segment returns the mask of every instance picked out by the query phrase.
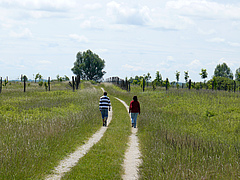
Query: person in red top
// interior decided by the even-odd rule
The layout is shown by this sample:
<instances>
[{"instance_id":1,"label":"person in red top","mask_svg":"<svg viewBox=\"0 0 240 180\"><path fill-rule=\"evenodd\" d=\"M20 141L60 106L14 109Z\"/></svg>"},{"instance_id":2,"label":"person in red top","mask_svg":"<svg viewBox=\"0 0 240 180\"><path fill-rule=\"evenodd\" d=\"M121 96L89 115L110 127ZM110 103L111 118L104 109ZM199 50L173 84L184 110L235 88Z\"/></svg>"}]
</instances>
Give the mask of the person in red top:
<instances>
[{"instance_id":1,"label":"person in red top","mask_svg":"<svg viewBox=\"0 0 240 180\"><path fill-rule=\"evenodd\" d=\"M134 96L132 101L130 103L129 109L129 113L131 113L132 127L136 128L137 118L138 113L140 116L140 103L138 101L137 96Z\"/></svg>"}]
</instances>

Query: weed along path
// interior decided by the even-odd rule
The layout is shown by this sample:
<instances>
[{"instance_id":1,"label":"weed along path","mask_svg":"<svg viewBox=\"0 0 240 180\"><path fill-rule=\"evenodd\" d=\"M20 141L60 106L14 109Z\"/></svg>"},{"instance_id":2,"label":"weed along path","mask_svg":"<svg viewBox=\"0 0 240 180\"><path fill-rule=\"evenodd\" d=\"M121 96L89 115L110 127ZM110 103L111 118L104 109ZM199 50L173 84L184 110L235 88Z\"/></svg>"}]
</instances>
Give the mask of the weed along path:
<instances>
[{"instance_id":1,"label":"weed along path","mask_svg":"<svg viewBox=\"0 0 240 180\"><path fill-rule=\"evenodd\" d=\"M89 151L91 147L99 141L103 136L108 127L101 127L101 129L94 134L85 144L79 147L76 151L72 153L60 162L53 172L54 173L50 175L44 180L60 180L63 175L67 172L71 170L71 168L75 166L79 160L81 158ZM108 125L111 122L112 118L112 109L109 113L108 121Z\"/></svg>"},{"instance_id":2,"label":"weed along path","mask_svg":"<svg viewBox=\"0 0 240 180\"><path fill-rule=\"evenodd\" d=\"M141 158L140 160L141 154L139 148L139 146L137 134L137 128L132 128L132 133L130 137L129 144L128 144L129 146L125 154L124 162L123 167L125 172L126 173L122 176L123 180L131 180L138 179L138 168L141 163ZM126 107L127 111L129 110L129 106L123 101L121 99L114 97L118 100Z\"/></svg>"}]
</instances>

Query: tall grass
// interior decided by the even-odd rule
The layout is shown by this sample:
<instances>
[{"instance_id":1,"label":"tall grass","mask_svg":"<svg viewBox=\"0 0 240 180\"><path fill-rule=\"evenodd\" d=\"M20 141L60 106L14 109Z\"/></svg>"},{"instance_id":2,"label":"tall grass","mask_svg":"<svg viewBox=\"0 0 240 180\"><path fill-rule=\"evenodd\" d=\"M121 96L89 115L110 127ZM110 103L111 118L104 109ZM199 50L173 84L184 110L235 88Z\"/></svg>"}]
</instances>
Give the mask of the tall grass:
<instances>
[{"instance_id":1,"label":"tall grass","mask_svg":"<svg viewBox=\"0 0 240 180\"><path fill-rule=\"evenodd\" d=\"M141 114L138 118L138 131L143 162L139 171L141 179L240 179L240 151L240 108L239 93L217 91L203 90L198 91L194 90L170 90L166 92L162 90L156 91L148 91L148 89L143 93L139 87L132 87L132 93L118 91L118 88L107 89L113 93L128 102L133 95L138 95L141 106Z\"/></svg>"},{"instance_id":2,"label":"tall grass","mask_svg":"<svg viewBox=\"0 0 240 180\"><path fill-rule=\"evenodd\" d=\"M83 85L84 89L74 92L70 90L58 90L47 92L31 91L24 93L19 89L5 91L0 97L1 98L0 105L0 155L0 179L40 179L51 172L52 169L57 165L59 160L66 156L66 154L73 151L76 147L80 145L98 129L101 127L101 121L99 117L98 104L99 96L102 94L101 91L93 88L88 84Z\"/></svg>"}]
</instances>

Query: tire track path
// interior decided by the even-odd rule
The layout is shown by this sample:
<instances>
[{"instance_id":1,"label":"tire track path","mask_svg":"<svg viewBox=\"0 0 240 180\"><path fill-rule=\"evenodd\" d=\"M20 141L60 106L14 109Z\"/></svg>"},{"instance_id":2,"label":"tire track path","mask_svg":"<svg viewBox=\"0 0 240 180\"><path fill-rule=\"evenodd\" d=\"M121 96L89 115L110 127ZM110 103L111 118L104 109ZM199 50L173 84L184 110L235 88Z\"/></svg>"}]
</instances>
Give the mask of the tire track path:
<instances>
[{"instance_id":1,"label":"tire track path","mask_svg":"<svg viewBox=\"0 0 240 180\"><path fill-rule=\"evenodd\" d=\"M75 166L79 160L81 158L89 151L94 144L95 144L102 138L108 127L101 127L101 129L96 132L86 143L78 148L72 153L68 155L65 159L61 160L58 166L54 169L53 174L48 175L45 179L46 180L60 180L63 175L67 172L71 170L71 168ZM108 125L109 125L112 119L112 107L110 113L109 111L108 121ZM104 91L103 87L102 90L103 91Z\"/></svg>"},{"instance_id":2,"label":"tire track path","mask_svg":"<svg viewBox=\"0 0 240 180\"><path fill-rule=\"evenodd\" d=\"M135 180L139 178L138 173L138 168L141 163L141 158L140 160L141 154L139 148L139 141L137 135L137 128L132 128L132 133L129 139L129 143L128 144L129 146L125 154L124 162L123 166L125 174L122 176L123 180ZM128 113L129 111L129 107L125 102L120 99L116 97L114 97L118 100L126 107L127 111Z\"/></svg>"}]
</instances>

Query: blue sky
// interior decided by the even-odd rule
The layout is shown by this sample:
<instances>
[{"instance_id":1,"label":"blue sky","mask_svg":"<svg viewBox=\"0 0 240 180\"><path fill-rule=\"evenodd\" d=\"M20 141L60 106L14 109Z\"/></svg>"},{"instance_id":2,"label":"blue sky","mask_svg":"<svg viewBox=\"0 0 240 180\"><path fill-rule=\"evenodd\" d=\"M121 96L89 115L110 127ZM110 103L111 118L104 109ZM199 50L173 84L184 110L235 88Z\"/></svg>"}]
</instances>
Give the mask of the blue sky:
<instances>
[{"instance_id":1,"label":"blue sky","mask_svg":"<svg viewBox=\"0 0 240 180\"><path fill-rule=\"evenodd\" d=\"M76 58L77 52L90 49L106 61L105 71L108 73L103 77L118 76L122 78L150 73L154 80L156 71L160 71L164 79L168 78L172 81L176 80L175 72L180 70L180 81L184 81L184 71L189 71L190 80L201 81L200 72L202 68L207 69L209 80L212 76L216 66L224 62L230 67L233 73L240 67L240 2L236 0L223 1L203 0L153 0L145 1L141 0L119 1L104 0L100 1L92 0L87 1L75 0L0 0L0 76L15 79L19 78L21 74L26 74L31 80L35 74L39 73L45 78L50 77L54 79L58 75L73 76L71 69Z\"/></svg>"}]
</instances>

